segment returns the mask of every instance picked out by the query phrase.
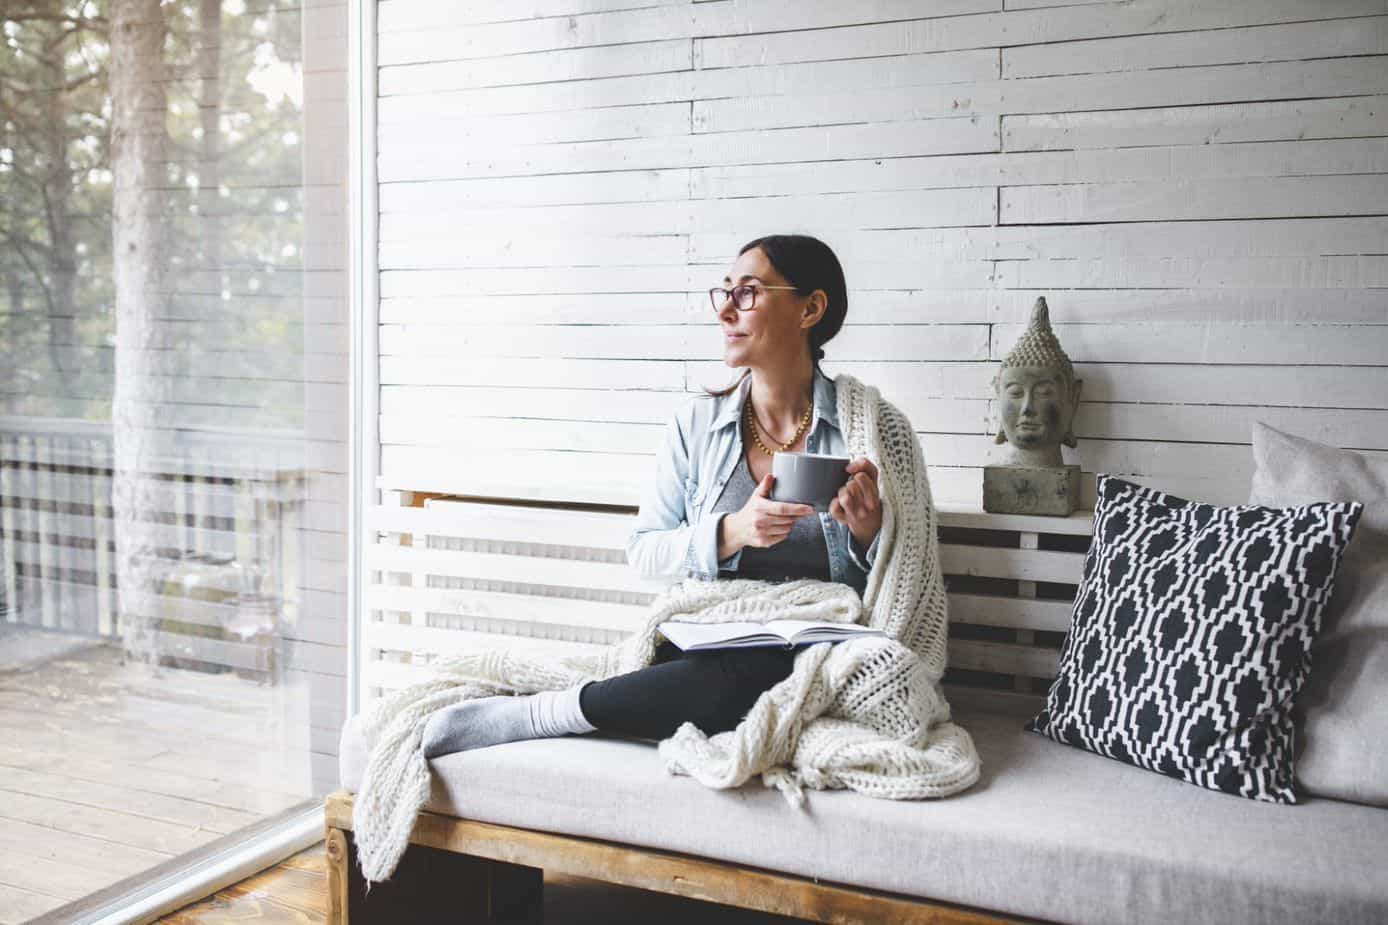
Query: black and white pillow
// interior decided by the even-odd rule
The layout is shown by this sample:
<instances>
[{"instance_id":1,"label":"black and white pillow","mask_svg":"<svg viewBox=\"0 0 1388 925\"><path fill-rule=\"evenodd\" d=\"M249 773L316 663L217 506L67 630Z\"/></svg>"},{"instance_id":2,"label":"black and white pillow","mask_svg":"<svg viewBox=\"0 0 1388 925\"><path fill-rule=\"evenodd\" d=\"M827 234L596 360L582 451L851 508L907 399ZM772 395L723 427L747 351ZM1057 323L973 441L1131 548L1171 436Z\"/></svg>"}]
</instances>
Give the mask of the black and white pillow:
<instances>
[{"instance_id":1,"label":"black and white pillow","mask_svg":"<svg viewBox=\"0 0 1388 925\"><path fill-rule=\"evenodd\" d=\"M1222 507L1186 500L1100 473L1093 534L1059 666L1044 709L1025 727L1061 742L1213 789L1269 802L1294 803L1292 705L1309 669L1309 651L1332 591L1335 573L1362 509L1359 503L1319 503L1289 508L1249 506Z\"/></svg>"}]
</instances>

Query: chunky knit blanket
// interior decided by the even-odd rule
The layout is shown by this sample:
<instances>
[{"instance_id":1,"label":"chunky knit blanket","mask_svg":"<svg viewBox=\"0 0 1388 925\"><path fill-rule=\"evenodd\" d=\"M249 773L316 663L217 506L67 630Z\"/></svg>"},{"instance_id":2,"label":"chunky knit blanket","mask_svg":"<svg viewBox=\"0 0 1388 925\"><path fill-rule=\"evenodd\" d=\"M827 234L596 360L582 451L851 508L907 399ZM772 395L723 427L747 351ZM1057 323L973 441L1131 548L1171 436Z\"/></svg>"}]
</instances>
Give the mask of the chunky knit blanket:
<instances>
[{"instance_id":1,"label":"chunky knit blanket","mask_svg":"<svg viewBox=\"0 0 1388 925\"><path fill-rule=\"evenodd\" d=\"M869 457L878 468L883 507L882 536L862 599L849 585L810 579L781 582L689 579L672 585L651 602L643 628L598 654L546 657L497 649L465 654L434 662L432 678L377 701L363 716L363 733L371 751L354 807L353 825L363 874L368 884L390 877L404 851L417 814L430 796L430 772L421 750L422 729L431 712L469 698L560 689L625 673L653 664L659 638L656 627L665 620L712 622L798 619L866 623L888 635L807 646L796 653L791 674L763 693L735 729L708 736L688 722L657 747L667 773L688 775L709 788L735 788L759 773L765 786L778 788L793 806L804 806L804 789L849 788L869 796L894 799L941 797L966 789L978 779L980 761L968 732L953 723L939 683L946 663L947 611L938 553L935 516L921 447L906 417L870 386L842 373L836 379L839 422L852 455Z\"/></svg>"}]
</instances>

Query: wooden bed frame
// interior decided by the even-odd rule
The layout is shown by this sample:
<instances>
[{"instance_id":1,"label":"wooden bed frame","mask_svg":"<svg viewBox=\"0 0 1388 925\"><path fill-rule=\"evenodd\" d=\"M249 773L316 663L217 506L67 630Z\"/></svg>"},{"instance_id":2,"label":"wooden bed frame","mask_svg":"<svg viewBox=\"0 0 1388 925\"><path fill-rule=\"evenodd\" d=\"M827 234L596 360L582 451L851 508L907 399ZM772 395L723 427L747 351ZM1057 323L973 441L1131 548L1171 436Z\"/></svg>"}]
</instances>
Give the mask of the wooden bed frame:
<instances>
[{"instance_id":1,"label":"wooden bed frame","mask_svg":"<svg viewBox=\"0 0 1388 925\"><path fill-rule=\"evenodd\" d=\"M663 587L638 578L625 562L624 547L635 510L387 490L385 503L371 511L361 672L365 701L427 677L431 658L463 649L508 645L529 651L590 651L607 646L639 625L646 604ZM821 881L700 857L421 812L396 875L365 892L352 839L352 794L339 791L326 800L326 826L332 923L541 922L544 870L815 921L842 923L993 923L1027 921L996 913ZM942 506L939 511L940 551L950 600L951 634L945 689L950 701L1020 716L1035 714L1054 672L1093 523L1088 511L1065 518L999 515Z\"/></svg>"},{"instance_id":2,"label":"wooden bed frame","mask_svg":"<svg viewBox=\"0 0 1388 925\"><path fill-rule=\"evenodd\" d=\"M430 923L542 923L543 873L549 871L817 922L908 925L996 925L1029 921L959 906L824 882L700 857L468 820L429 812L421 813L396 875L365 892L352 839L352 794L339 792L328 797L326 825L330 922L340 925L408 925Z\"/></svg>"}]
</instances>

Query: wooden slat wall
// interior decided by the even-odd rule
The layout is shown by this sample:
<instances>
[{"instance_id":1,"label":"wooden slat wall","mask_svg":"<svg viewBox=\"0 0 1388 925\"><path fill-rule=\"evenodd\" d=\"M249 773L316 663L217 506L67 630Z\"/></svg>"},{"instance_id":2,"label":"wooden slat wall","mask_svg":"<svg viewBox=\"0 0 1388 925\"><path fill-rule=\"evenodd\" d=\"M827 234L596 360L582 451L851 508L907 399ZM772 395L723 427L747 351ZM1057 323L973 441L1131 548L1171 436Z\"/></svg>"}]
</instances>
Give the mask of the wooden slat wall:
<instances>
[{"instance_id":1,"label":"wooden slat wall","mask_svg":"<svg viewBox=\"0 0 1388 925\"><path fill-rule=\"evenodd\" d=\"M296 550L300 567L299 617L290 651L289 673L307 684L311 787L313 793L324 793L338 787L338 742L347 711L348 623L350 413L350 307L348 297L348 27L350 11L346 0L311 0L303 5L303 147L304 229L303 444L308 483Z\"/></svg>"},{"instance_id":2,"label":"wooden slat wall","mask_svg":"<svg viewBox=\"0 0 1388 925\"><path fill-rule=\"evenodd\" d=\"M650 604L667 583L639 578L625 561L624 549L635 511L598 511L431 498L408 492L387 491L385 502L369 511L363 627L363 700L368 703L390 690L428 679L435 659L457 653L496 650L555 655L596 653L645 626ZM992 707L1033 713L1053 676L1092 526L1091 517L1011 517L944 508L940 512L942 567L950 600L949 684L952 702L983 702Z\"/></svg>"},{"instance_id":3,"label":"wooden slat wall","mask_svg":"<svg viewBox=\"0 0 1388 925\"><path fill-rule=\"evenodd\" d=\"M1093 472L1108 471L1211 502L1247 499L1251 421L1378 454L1388 450L1388 9L1383 0L1143 0L1071 4L1048 0L809 2L805 0L490 0L382 0L379 7L381 466L387 485L418 490L634 505L650 472L662 422L694 392L732 380L704 290L722 278L742 242L773 231L813 233L836 248L850 284L849 318L823 365L878 385L917 427L937 498L977 503L994 425L990 380L1038 295L1047 296L1058 333L1085 380L1076 452L1092 500Z\"/></svg>"}]
</instances>

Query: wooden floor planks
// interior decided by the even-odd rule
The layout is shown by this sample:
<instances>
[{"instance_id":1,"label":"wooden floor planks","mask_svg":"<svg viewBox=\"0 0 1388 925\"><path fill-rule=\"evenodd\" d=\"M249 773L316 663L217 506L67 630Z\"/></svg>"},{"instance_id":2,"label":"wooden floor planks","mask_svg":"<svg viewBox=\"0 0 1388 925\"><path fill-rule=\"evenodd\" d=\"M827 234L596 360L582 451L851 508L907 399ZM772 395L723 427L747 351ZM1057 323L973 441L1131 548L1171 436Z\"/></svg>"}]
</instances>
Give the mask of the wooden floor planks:
<instances>
[{"instance_id":1,"label":"wooden floor planks","mask_svg":"<svg viewBox=\"0 0 1388 925\"><path fill-rule=\"evenodd\" d=\"M300 802L310 794L306 687L301 684L262 685L234 676L164 668L156 676L125 660L115 647L101 646L71 653L27 670L0 672L0 925L22 922L196 848Z\"/></svg>"},{"instance_id":2,"label":"wooden floor planks","mask_svg":"<svg viewBox=\"0 0 1388 925\"><path fill-rule=\"evenodd\" d=\"M670 925L795 925L799 920L614 885L579 877L546 875L544 917L545 925L644 925L658 921ZM259 874L163 918L159 925L217 925L252 922L267 925L304 925L327 922L327 875L323 843L319 843Z\"/></svg>"}]
</instances>

